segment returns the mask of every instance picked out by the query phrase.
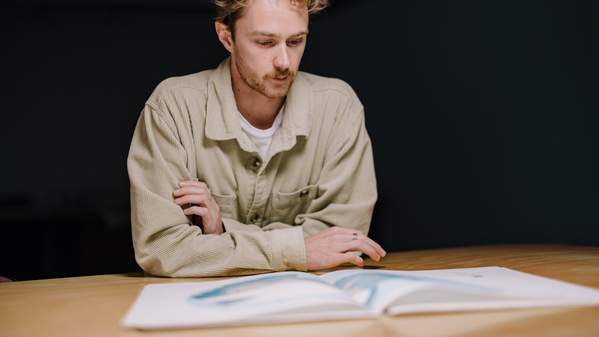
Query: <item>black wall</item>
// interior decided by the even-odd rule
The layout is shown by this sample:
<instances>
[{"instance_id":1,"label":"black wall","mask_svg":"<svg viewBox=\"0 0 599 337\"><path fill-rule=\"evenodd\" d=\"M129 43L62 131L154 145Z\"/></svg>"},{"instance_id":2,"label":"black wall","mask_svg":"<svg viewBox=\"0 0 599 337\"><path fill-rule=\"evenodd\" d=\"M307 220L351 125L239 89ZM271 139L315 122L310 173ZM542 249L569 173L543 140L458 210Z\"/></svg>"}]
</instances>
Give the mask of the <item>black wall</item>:
<instances>
[{"instance_id":1,"label":"black wall","mask_svg":"<svg viewBox=\"0 0 599 337\"><path fill-rule=\"evenodd\" d=\"M373 143L380 196L372 227L371 235L390 251L459 245L530 242L599 245L599 135L599 43L598 7L590 1L425 1L337 0L335 6L312 20L310 42L301 68L314 73L342 78L354 87L367 109L367 124ZM0 7L3 77L1 83L0 164L0 275L22 279L136 271L130 240L129 203L126 157L135 121L148 95L161 79L214 67L227 55L214 36L209 1L126 0L46 1L24 0Z\"/></svg>"}]
</instances>

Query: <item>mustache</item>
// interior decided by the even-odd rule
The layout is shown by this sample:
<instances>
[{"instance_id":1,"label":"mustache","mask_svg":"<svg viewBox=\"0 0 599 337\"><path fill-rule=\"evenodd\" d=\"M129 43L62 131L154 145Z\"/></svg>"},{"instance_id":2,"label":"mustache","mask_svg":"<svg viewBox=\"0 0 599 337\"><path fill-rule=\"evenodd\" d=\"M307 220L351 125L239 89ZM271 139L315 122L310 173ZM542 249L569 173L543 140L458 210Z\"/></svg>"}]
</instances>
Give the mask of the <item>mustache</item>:
<instances>
[{"instance_id":1,"label":"mustache","mask_svg":"<svg viewBox=\"0 0 599 337\"><path fill-rule=\"evenodd\" d=\"M288 77L293 77L295 76L295 72L288 69L286 70L280 71L276 70L272 73L267 75L268 77L275 78Z\"/></svg>"}]
</instances>

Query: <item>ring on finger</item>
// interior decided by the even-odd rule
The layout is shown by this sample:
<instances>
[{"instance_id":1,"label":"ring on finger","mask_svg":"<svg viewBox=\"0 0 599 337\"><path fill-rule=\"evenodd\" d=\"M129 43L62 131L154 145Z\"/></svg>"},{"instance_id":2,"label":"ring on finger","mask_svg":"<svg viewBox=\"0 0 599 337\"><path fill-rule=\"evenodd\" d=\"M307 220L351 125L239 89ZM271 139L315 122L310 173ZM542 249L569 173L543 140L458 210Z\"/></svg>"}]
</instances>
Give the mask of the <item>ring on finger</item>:
<instances>
[{"instance_id":1,"label":"ring on finger","mask_svg":"<svg viewBox=\"0 0 599 337\"><path fill-rule=\"evenodd\" d=\"M352 240L358 240L358 234L359 233L356 232L352 233Z\"/></svg>"}]
</instances>

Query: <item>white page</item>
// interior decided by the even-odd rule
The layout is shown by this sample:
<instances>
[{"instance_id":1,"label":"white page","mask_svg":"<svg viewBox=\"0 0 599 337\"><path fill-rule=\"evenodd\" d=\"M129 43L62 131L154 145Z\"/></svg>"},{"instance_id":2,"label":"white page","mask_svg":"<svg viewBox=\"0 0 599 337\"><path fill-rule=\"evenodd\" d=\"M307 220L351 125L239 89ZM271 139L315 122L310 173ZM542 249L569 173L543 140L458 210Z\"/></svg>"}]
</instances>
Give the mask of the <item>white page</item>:
<instances>
[{"instance_id":1,"label":"white page","mask_svg":"<svg viewBox=\"0 0 599 337\"><path fill-rule=\"evenodd\" d=\"M282 272L237 278L229 280L185 283L155 284L145 286L132 307L121 323L124 327L147 329L156 329L198 326L211 326L273 322L286 322L310 320L337 319L368 316L368 313L347 295L310 274L295 272Z\"/></svg>"},{"instance_id":2,"label":"white page","mask_svg":"<svg viewBox=\"0 0 599 337\"><path fill-rule=\"evenodd\" d=\"M425 312L467 310L500 309L542 306L573 305L599 305L599 290L554 280L499 267L484 267L479 268L446 269L425 271L386 271L352 270L341 271L325 274L321 278L346 289L357 301L369 306L370 311L379 312L385 311L391 315L410 312Z\"/></svg>"},{"instance_id":3,"label":"white page","mask_svg":"<svg viewBox=\"0 0 599 337\"><path fill-rule=\"evenodd\" d=\"M412 294L427 293L433 290L438 293L454 293L461 294L460 299L474 296L478 297L493 298L497 297L498 289L490 287L466 283L462 281L453 280L417 274L413 272L391 271L380 271L355 269L329 273L321 276L322 279L343 290L353 297L356 301L365 306L372 312L381 314L386 311L388 306L398 299Z\"/></svg>"},{"instance_id":4,"label":"white page","mask_svg":"<svg viewBox=\"0 0 599 337\"><path fill-rule=\"evenodd\" d=\"M475 299L461 302L457 299L443 301L439 300L426 302L420 301L416 298L406 298L407 302L387 310L389 314L397 314L405 312L423 312L497 309L557 306L590 306L599 305L599 290L575 284L551 279L500 267L484 267L482 268L470 268L447 270L416 271L419 275L423 275L479 285L498 289L497 295L502 298L489 300L483 299Z\"/></svg>"}]
</instances>

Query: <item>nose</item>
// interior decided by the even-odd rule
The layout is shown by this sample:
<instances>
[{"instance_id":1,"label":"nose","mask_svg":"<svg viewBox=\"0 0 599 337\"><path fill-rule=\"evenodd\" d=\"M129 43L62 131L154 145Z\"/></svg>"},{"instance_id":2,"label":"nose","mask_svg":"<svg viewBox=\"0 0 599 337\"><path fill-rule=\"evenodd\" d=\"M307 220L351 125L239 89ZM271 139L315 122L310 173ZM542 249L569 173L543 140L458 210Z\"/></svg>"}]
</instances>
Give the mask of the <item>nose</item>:
<instances>
[{"instance_id":1,"label":"nose","mask_svg":"<svg viewBox=\"0 0 599 337\"><path fill-rule=\"evenodd\" d=\"M274 59L274 67L280 70L285 70L289 69L290 65L290 61L289 52L287 46L283 44L277 51L277 53Z\"/></svg>"}]
</instances>

